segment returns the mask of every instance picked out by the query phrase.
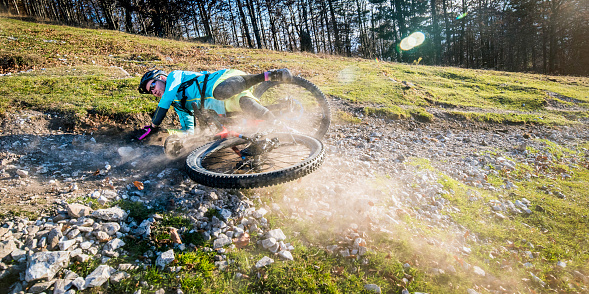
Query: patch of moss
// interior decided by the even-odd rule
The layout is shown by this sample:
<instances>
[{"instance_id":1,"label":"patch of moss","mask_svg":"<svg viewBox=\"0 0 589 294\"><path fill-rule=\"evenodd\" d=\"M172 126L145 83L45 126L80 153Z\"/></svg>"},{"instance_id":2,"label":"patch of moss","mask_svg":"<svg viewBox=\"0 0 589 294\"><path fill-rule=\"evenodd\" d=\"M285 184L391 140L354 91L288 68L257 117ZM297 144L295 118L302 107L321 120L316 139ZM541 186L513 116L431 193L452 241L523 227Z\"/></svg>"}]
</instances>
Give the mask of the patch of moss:
<instances>
[{"instance_id":1,"label":"patch of moss","mask_svg":"<svg viewBox=\"0 0 589 294\"><path fill-rule=\"evenodd\" d=\"M378 108L374 107L364 107L364 114L368 116L375 116L394 120L403 119L407 117L408 116L408 112L404 109L398 106L392 106L390 107L382 107Z\"/></svg>"}]
</instances>

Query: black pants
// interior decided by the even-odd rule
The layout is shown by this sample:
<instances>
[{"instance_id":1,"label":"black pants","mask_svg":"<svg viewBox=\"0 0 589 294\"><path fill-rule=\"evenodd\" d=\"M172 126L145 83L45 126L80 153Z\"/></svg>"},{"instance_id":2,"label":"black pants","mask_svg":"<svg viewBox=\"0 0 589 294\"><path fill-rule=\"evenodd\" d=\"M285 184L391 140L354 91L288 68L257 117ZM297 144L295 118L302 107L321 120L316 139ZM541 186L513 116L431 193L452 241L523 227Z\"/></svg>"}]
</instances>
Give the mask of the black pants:
<instances>
[{"instance_id":1,"label":"black pants","mask_svg":"<svg viewBox=\"0 0 589 294\"><path fill-rule=\"evenodd\" d=\"M234 96L264 81L264 74L259 74L255 75L249 75L233 76L228 78L219 84L213 91L213 97L218 100L224 100ZM243 112L251 115L256 118L266 120L274 120L274 115L265 107L260 104L254 99L247 96L242 96L239 101L240 106Z\"/></svg>"}]
</instances>

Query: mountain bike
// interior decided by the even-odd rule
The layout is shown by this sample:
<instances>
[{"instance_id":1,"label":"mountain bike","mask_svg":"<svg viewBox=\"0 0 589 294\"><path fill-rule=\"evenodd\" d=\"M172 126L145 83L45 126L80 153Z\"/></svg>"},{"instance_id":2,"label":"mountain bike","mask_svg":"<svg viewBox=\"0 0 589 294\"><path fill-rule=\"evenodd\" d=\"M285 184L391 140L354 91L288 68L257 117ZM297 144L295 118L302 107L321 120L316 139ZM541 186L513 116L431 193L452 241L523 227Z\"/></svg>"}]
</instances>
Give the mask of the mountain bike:
<instances>
[{"instance_id":1,"label":"mountain bike","mask_svg":"<svg viewBox=\"0 0 589 294\"><path fill-rule=\"evenodd\" d=\"M321 139L328 130L331 119L329 105L323 93L312 83L300 77L294 77L291 82L264 82L255 89L254 94L279 120L269 125L262 121L250 120L246 124L241 117L220 117L214 111L200 110L193 104L195 123L198 127L193 138L207 138L207 131L213 130L212 141L194 149L187 155L185 165L188 176L196 182L210 187L235 189L264 187L295 180L316 170L324 162L325 152ZM178 139L170 136L164 145L167 154L177 155L182 153L185 143L179 149L175 144Z\"/></svg>"}]
</instances>

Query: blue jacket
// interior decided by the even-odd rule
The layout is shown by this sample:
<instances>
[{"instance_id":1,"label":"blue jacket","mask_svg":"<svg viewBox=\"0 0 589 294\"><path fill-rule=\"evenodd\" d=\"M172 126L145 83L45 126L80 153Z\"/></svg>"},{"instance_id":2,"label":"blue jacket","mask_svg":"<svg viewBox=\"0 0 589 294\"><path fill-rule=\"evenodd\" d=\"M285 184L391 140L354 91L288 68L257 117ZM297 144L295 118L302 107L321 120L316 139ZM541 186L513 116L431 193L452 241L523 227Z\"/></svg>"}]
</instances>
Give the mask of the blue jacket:
<instances>
[{"instance_id":1,"label":"blue jacket","mask_svg":"<svg viewBox=\"0 0 589 294\"><path fill-rule=\"evenodd\" d=\"M196 102L197 106L200 107L201 99L201 94L199 90L199 85L202 89L204 80L205 74L209 74L205 92L204 108L214 110L219 114L225 114L226 112L224 101L217 100L213 98L213 88L218 79L227 71L225 69L211 73L205 71L201 72L181 71L172 71L167 77L165 91L158 104L158 108L152 120L155 125L160 125L168 109L173 106L179 117L183 131L193 131L194 127L193 116L185 110L193 111L192 102ZM183 96L182 91L178 91L181 84L196 77L198 77L196 82L186 88L184 92L187 97L185 105L180 105Z\"/></svg>"}]
</instances>

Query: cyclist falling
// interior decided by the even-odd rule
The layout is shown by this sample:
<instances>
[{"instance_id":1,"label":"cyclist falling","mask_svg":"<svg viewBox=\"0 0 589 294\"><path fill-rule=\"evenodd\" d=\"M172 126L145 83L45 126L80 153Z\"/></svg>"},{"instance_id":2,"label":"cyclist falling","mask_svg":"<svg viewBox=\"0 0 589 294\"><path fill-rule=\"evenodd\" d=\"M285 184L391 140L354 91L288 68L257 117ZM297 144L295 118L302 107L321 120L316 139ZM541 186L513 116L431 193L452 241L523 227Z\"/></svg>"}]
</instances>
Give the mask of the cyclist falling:
<instances>
[{"instance_id":1,"label":"cyclist falling","mask_svg":"<svg viewBox=\"0 0 589 294\"><path fill-rule=\"evenodd\" d=\"M152 70L145 73L141 79L138 90L142 94L152 94L160 99L150 125L143 127L136 139L142 140L157 132L171 105L177 114L182 128L166 140L165 149L166 154L176 157L183 146L182 138L185 134L194 134L194 119L193 115L198 114L193 107L194 104L199 109L212 110L222 117L228 113L241 111L255 118L271 122L275 121L275 117L266 107L262 106L252 93L252 87L265 81L288 82L292 80L292 75L288 69L281 69L269 71L259 74L246 74L245 72L233 69L225 69L214 72L171 71L169 75L160 70Z\"/></svg>"}]
</instances>

